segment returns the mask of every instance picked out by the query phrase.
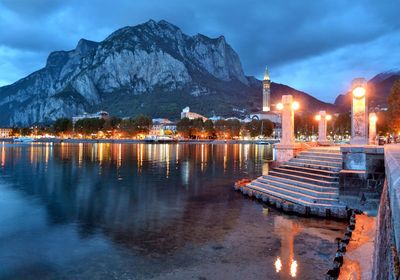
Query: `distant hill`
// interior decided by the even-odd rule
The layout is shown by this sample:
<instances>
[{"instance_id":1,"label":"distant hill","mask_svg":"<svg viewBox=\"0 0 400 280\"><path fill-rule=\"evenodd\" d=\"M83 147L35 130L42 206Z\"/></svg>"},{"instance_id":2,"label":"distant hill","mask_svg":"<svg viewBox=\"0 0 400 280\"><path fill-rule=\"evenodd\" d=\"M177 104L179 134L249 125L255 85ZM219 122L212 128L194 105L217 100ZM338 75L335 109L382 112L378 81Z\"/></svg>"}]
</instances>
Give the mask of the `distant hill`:
<instances>
[{"instance_id":1,"label":"distant hill","mask_svg":"<svg viewBox=\"0 0 400 280\"><path fill-rule=\"evenodd\" d=\"M40 123L48 123L60 117L69 117L85 112L94 112L98 110L105 110L115 116L131 116L139 114L177 119L182 108L190 106L193 111L209 116L213 115L242 117L261 108L262 83L253 77L245 76L239 57L223 36L212 38L199 34L192 36L185 35L179 28L168 22L151 20L143 24L125 27L114 32L101 42L97 42L81 39L74 50L52 52L48 57L45 67L14 83L0 88L0 125L28 125ZM298 91L285 85L272 83L272 102L276 102L284 94L292 94L301 102L303 107L310 111L316 111L321 109L334 110L334 106L320 101L306 93Z\"/></svg>"},{"instance_id":2,"label":"distant hill","mask_svg":"<svg viewBox=\"0 0 400 280\"><path fill-rule=\"evenodd\" d=\"M393 70L384 72L377 75L368 81L368 106L371 108L378 108L387 107L387 102L390 91L393 85L396 80L400 79L400 70ZM351 95L349 91L347 93L339 95L336 99L334 104L335 104L339 111L347 111L351 110Z\"/></svg>"}]
</instances>

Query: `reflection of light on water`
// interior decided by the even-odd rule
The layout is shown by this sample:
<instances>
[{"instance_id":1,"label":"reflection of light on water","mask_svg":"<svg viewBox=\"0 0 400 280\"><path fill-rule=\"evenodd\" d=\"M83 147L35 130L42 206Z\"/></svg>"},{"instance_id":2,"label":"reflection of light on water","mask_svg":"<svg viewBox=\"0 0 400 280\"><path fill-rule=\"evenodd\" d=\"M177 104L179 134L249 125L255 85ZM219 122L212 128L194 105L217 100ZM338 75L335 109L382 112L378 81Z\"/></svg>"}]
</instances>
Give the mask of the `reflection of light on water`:
<instances>
[{"instance_id":1,"label":"reflection of light on water","mask_svg":"<svg viewBox=\"0 0 400 280\"><path fill-rule=\"evenodd\" d=\"M275 262L275 268L277 273L279 273L281 271L282 267L282 263L280 258L278 257Z\"/></svg>"},{"instance_id":2,"label":"reflection of light on water","mask_svg":"<svg viewBox=\"0 0 400 280\"><path fill-rule=\"evenodd\" d=\"M5 163L5 150L4 141L2 144L2 149L1 162L1 166L4 167Z\"/></svg>"},{"instance_id":3,"label":"reflection of light on water","mask_svg":"<svg viewBox=\"0 0 400 280\"><path fill-rule=\"evenodd\" d=\"M168 144L164 144L165 146L166 162L166 175L167 179L169 177L170 169L170 146Z\"/></svg>"},{"instance_id":4,"label":"reflection of light on water","mask_svg":"<svg viewBox=\"0 0 400 280\"><path fill-rule=\"evenodd\" d=\"M290 267L290 274L292 277L296 277L297 271L297 265L298 267L297 261L293 260L292 261Z\"/></svg>"},{"instance_id":5,"label":"reflection of light on water","mask_svg":"<svg viewBox=\"0 0 400 280\"><path fill-rule=\"evenodd\" d=\"M81 167L82 166L83 158L83 143L79 143L78 148L78 167Z\"/></svg>"},{"instance_id":6,"label":"reflection of light on water","mask_svg":"<svg viewBox=\"0 0 400 280\"><path fill-rule=\"evenodd\" d=\"M203 173L204 167L204 144L201 144L201 170Z\"/></svg>"},{"instance_id":7,"label":"reflection of light on water","mask_svg":"<svg viewBox=\"0 0 400 280\"><path fill-rule=\"evenodd\" d=\"M226 143L224 146L224 172L226 172L227 166L227 153L228 147Z\"/></svg>"}]
</instances>

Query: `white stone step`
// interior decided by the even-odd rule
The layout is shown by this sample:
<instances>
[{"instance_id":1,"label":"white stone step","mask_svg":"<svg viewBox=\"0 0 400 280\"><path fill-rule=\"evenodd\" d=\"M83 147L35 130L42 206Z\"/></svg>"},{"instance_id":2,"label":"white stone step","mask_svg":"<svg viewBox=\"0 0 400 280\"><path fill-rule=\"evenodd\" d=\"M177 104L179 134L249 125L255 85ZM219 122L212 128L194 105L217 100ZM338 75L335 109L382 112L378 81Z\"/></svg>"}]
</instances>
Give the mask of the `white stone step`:
<instances>
[{"instance_id":1,"label":"white stone step","mask_svg":"<svg viewBox=\"0 0 400 280\"><path fill-rule=\"evenodd\" d=\"M293 174L282 172L283 171L277 169L273 169L272 171L271 169L268 175L279 177L286 179L289 179L295 181L307 183L315 185L319 187L321 186L328 187L338 188L340 184L336 181L331 180L333 179L332 177L322 178L317 179L312 177L305 174ZM301 175L305 175L306 176L301 176ZM309 174L312 175L314 174ZM266 177L265 175L264 178Z\"/></svg>"},{"instance_id":2,"label":"white stone step","mask_svg":"<svg viewBox=\"0 0 400 280\"><path fill-rule=\"evenodd\" d=\"M333 153L329 153L317 152L303 151L305 152L301 152L300 155L314 156L321 157L328 157L337 159L338 158L342 159L342 154Z\"/></svg>"},{"instance_id":3,"label":"white stone step","mask_svg":"<svg viewBox=\"0 0 400 280\"><path fill-rule=\"evenodd\" d=\"M291 158L289 162L296 162L308 164L314 164L330 166L334 167L338 167L338 168L342 167L342 163L328 161L324 161L315 159L311 159L295 158Z\"/></svg>"},{"instance_id":4,"label":"white stone step","mask_svg":"<svg viewBox=\"0 0 400 280\"><path fill-rule=\"evenodd\" d=\"M314 161L307 161L297 160L293 159L286 163L286 166L292 166L290 165L300 166L308 168L312 168L317 169L327 170L331 171L338 172L342 169L341 166L337 165L328 164L324 162Z\"/></svg>"},{"instance_id":5,"label":"white stone step","mask_svg":"<svg viewBox=\"0 0 400 280\"><path fill-rule=\"evenodd\" d=\"M280 167L275 168L269 172L274 171L279 172L283 174L287 174L290 175L303 177L312 180L314 180L312 179L330 182L336 182L340 179L337 175L335 178L336 173L335 172L331 172L327 175L320 174L322 173L321 170L312 169L308 168L299 169L292 166L291 168L284 168L284 166L280 166Z\"/></svg>"},{"instance_id":6,"label":"white stone step","mask_svg":"<svg viewBox=\"0 0 400 280\"><path fill-rule=\"evenodd\" d=\"M304 200L305 196L301 195L297 198L291 195L287 195L283 193L272 190L274 189L269 189L255 185L251 184L248 184L247 187L258 191L263 192L269 195L275 196L275 197L283 199L287 201L305 206L315 206L323 208L325 207L328 208L336 207L340 207L336 201L335 201L331 203L317 203L311 202L305 199Z\"/></svg>"},{"instance_id":7,"label":"white stone step","mask_svg":"<svg viewBox=\"0 0 400 280\"><path fill-rule=\"evenodd\" d=\"M321 156L319 154L318 156L314 155L310 155L301 153L296 158L304 159L315 160L326 161L331 162L342 163L342 158L340 157Z\"/></svg>"},{"instance_id":8,"label":"white stone step","mask_svg":"<svg viewBox=\"0 0 400 280\"><path fill-rule=\"evenodd\" d=\"M339 194L338 192L338 188L330 187L322 187L310 184L305 183L301 184L298 182L291 180L284 179L279 177L271 176L265 177L256 179L259 182L279 187L290 190L294 190L311 196L337 199Z\"/></svg>"},{"instance_id":9,"label":"white stone step","mask_svg":"<svg viewBox=\"0 0 400 280\"><path fill-rule=\"evenodd\" d=\"M337 177L338 175L338 171L335 171L318 168L306 167L302 165L291 165L287 163L285 164L280 166L279 168L282 168L291 170L295 170L304 172L308 172L320 175L320 174L326 176Z\"/></svg>"}]
</instances>

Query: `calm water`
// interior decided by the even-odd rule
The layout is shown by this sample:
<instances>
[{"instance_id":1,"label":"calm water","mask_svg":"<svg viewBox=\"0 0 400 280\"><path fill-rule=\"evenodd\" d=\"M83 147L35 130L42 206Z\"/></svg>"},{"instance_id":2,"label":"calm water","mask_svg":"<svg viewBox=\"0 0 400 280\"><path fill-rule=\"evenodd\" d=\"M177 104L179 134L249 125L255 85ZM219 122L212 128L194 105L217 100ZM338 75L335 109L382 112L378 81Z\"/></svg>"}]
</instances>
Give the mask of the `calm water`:
<instances>
[{"instance_id":1,"label":"calm water","mask_svg":"<svg viewBox=\"0 0 400 280\"><path fill-rule=\"evenodd\" d=\"M267 168L263 160L271 157L271 147L262 145L156 144L27 144L15 145L3 143L0 147L1 156L0 195L0 279L294 279L320 279L330 266L335 249L335 238L343 235L346 226L344 223L288 216L248 199L233 191L234 180L245 177L254 178Z\"/></svg>"}]
</instances>

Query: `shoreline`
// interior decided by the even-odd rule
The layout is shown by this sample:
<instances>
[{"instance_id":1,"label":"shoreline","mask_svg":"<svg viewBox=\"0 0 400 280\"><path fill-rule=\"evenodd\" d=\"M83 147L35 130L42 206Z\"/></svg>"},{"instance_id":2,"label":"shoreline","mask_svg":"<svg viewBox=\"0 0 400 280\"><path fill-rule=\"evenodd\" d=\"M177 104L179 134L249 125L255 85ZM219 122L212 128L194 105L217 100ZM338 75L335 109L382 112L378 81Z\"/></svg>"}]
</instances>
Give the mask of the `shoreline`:
<instances>
[{"instance_id":1,"label":"shoreline","mask_svg":"<svg viewBox=\"0 0 400 280\"><path fill-rule=\"evenodd\" d=\"M202 140L194 139L180 140L168 142L163 141L157 142L152 142L144 140L134 139L81 139L73 138L69 139L51 138L44 138L38 139L33 142L25 142L27 143L19 142L13 142L13 138L4 138L0 140L0 141L4 142L8 142L17 144L40 143L104 143L127 144L187 144L249 144L253 144L266 145L275 144L281 142L277 139L253 140L218 140L210 139Z\"/></svg>"}]
</instances>

